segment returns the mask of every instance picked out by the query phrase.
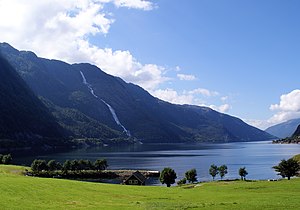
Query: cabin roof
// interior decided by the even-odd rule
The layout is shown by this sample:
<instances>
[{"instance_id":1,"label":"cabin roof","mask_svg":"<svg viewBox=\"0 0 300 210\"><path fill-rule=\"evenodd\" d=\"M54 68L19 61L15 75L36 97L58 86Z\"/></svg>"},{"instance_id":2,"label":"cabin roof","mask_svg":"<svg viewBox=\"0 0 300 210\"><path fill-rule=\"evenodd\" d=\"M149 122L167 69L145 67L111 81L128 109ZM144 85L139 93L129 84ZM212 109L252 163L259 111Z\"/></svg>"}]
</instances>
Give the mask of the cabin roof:
<instances>
[{"instance_id":1,"label":"cabin roof","mask_svg":"<svg viewBox=\"0 0 300 210\"><path fill-rule=\"evenodd\" d=\"M133 177L133 176L137 179L142 183L144 183L146 179L146 177L138 171L135 171L132 175L128 177L125 181L126 182Z\"/></svg>"}]
</instances>

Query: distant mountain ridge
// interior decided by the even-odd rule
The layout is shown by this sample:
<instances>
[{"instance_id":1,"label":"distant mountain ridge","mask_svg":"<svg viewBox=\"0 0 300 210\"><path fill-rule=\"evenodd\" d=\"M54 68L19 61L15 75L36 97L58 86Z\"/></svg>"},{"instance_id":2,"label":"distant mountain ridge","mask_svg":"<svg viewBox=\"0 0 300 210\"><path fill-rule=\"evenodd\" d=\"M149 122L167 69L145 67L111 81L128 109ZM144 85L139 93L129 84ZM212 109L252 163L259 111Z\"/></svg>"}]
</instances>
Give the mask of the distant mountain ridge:
<instances>
[{"instance_id":1,"label":"distant mountain ridge","mask_svg":"<svg viewBox=\"0 0 300 210\"><path fill-rule=\"evenodd\" d=\"M292 136L295 131L300 123L300 118L295 119L289 120L288 121L272 126L264 130L272 135L276 136L280 138L284 138Z\"/></svg>"},{"instance_id":2,"label":"distant mountain ridge","mask_svg":"<svg viewBox=\"0 0 300 210\"><path fill-rule=\"evenodd\" d=\"M300 137L300 123L297 127L297 128L293 134L292 137Z\"/></svg>"},{"instance_id":3,"label":"distant mountain ridge","mask_svg":"<svg viewBox=\"0 0 300 210\"><path fill-rule=\"evenodd\" d=\"M272 141L274 142L272 143L287 144L300 144L300 124L299 124L296 129L291 136L284 138Z\"/></svg>"},{"instance_id":4,"label":"distant mountain ridge","mask_svg":"<svg viewBox=\"0 0 300 210\"><path fill-rule=\"evenodd\" d=\"M143 89L136 85L124 82L122 79L106 74L97 67L89 64L75 64L71 65L61 61L44 59L37 57L34 53L25 51L19 51L3 42L0 46L0 50L7 59L16 69L21 76L38 96L42 97L44 102L62 126L74 134L83 137L93 137L89 133L79 131L81 126L85 126L89 129L94 130L95 126L106 131L107 136L114 137L124 135L123 130L113 117L109 106L114 109L120 123L132 134L132 136L145 143L200 142L217 142L250 141L270 140L275 137L265 132L251 126L239 119L225 114L219 113L209 108L196 106L184 105L176 105L163 101L152 96ZM84 83L81 73L82 72L97 98L91 93L91 89ZM74 117L77 116L84 120L74 126L71 121L78 122ZM99 133L94 133L93 138L107 138Z\"/></svg>"}]
</instances>

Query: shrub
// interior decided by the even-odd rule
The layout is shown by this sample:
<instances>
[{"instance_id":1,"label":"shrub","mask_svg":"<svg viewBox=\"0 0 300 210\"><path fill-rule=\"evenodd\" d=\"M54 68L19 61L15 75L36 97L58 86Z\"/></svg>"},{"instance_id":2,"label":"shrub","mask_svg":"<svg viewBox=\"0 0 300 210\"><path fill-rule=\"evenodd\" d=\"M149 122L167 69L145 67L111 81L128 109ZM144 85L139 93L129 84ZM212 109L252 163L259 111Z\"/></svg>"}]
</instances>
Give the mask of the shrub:
<instances>
[{"instance_id":1,"label":"shrub","mask_svg":"<svg viewBox=\"0 0 300 210\"><path fill-rule=\"evenodd\" d=\"M179 185L183 185L186 184L187 180L188 179L184 178L180 180L176 183Z\"/></svg>"}]
</instances>

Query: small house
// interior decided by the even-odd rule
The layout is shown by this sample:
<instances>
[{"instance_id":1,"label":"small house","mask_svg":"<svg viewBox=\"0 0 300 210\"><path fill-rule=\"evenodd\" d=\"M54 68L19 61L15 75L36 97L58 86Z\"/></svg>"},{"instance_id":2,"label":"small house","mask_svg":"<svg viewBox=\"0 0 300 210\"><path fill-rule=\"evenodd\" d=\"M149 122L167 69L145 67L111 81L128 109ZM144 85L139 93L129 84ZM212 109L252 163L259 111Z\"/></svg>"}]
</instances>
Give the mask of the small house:
<instances>
[{"instance_id":1,"label":"small house","mask_svg":"<svg viewBox=\"0 0 300 210\"><path fill-rule=\"evenodd\" d=\"M138 171L136 171L125 180L124 179L124 184L129 185L145 185L146 177Z\"/></svg>"}]
</instances>

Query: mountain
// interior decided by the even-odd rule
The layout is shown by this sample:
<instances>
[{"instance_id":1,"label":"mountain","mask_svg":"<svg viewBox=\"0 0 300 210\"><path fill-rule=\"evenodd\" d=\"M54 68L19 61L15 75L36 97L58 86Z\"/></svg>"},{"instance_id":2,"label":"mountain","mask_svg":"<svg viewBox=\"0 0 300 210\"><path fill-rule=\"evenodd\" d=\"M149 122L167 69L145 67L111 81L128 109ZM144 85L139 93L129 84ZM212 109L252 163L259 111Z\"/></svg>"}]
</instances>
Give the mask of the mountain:
<instances>
[{"instance_id":1,"label":"mountain","mask_svg":"<svg viewBox=\"0 0 300 210\"><path fill-rule=\"evenodd\" d=\"M17 70L21 77L26 81L29 86L39 97L59 123L70 136L74 138L95 138L104 141L110 139L117 139L121 137L121 132L115 130L86 115L78 110L83 110L91 115L95 116L95 112L92 110L101 111L101 107L93 100L89 103L94 105L87 108L85 106L85 98L84 91L89 94L85 86L83 92L79 92L82 85L78 85L78 81L74 81L74 75L69 73L68 65L59 61L53 61L48 64L48 60L37 58L35 54L31 52L19 52L7 44L2 44L0 48L3 54ZM60 74L63 79L56 77L55 73ZM49 68L54 70L52 71L45 71ZM79 109L76 105L81 106ZM75 91L69 91L73 89ZM63 70L60 71L61 67Z\"/></svg>"},{"instance_id":2,"label":"mountain","mask_svg":"<svg viewBox=\"0 0 300 210\"><path fill-rule=\"evenodd\" d=\"M64 143L63 140L59 142L58 139L62 139L65 137L64 130L59 125L42 102L38 99L28 86L22 79L15 70L0 54L0 149L15 147L34 146L43 145L46 140L48 145L60 145Z\"/></svg>"},{"instance_id":3,"label":"mountain","mask_svg":"<svg viewBox=\"0 0 300 210\"><path fill-rule=\"evenodd\" d=\"M297 127L297 128L294 132L290 137L283 138L283 139L274 140L273 143L286 144L300 144L300 123Z\"/></svg>"},{"instance_id":4,"label":"mountain","mask_svg":"<svg viewBox=\"0 0 300 210\"><path fill-rule=\"evenodd\" d=\"M76 138L83 138L87 137L89 138L93 138L104 141L110 139L121 138L121 133L108 127L89 117L83 114L76 109L66 108L62 108L55 105L49 101L43 98L41 99L54 116L60 123L62 127L69 131L69 135L70 135Z\"/></svg>"},{"instance_id":5,"label":"mountain","mask_svg":"<svg viewBox=\"0 0 300 210\"><path fill-rule=\"evenodd\" d=\"M34 53L25 51L19 51L4 42L0 46L0 50L36 94L41 97L56 118L63 127L74 131L74 125L65 123L75 120L76 116L93 122L93 126L89 127L91 130L96 124L112 131L121 133L125 136L131 136L145 143L200 142L221 142L244 141L253 141L268 140L275 137L265 132L251 126L239 119L225 114L219 113L209 108L196 106L184 105L175 105L161 100L150 95L147 91L136 85L125 82L121 79L107 74L94 65L84 63L71 65L57 60L51 60L37 57ZM87 133L83 134L80 128L83 125L88 126L91 124L83 121L82 124L77 124L77 134L87 137L92 137ZM67 118L63 113L68 113Z\"/></svg>"},{"instance_id":6,"label":"mountain","mask_svg":"<svg viewBox=\"0 0 300 210\"><path fill-rule=\"evenodd\" d=\"M300 123L300 118L296 118L298 119L294 119L275 125L270 127L265 130L267 132L271 134L272 135L276 136L280 138L284 138L292 136L292 134L293 134Z\"/></svg>"},{"instance_id":7,"label":"mountain","mask_svg":"<svg viewBox=\"0 0 300 210\"><path fill-rule=\"evenodd\" d=\"M300 137L300 123L297 127L297 128L293 134L292 137Z\"/></svg>"}]
</instances>

